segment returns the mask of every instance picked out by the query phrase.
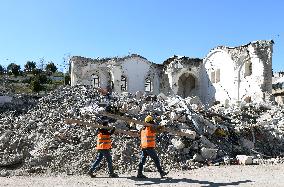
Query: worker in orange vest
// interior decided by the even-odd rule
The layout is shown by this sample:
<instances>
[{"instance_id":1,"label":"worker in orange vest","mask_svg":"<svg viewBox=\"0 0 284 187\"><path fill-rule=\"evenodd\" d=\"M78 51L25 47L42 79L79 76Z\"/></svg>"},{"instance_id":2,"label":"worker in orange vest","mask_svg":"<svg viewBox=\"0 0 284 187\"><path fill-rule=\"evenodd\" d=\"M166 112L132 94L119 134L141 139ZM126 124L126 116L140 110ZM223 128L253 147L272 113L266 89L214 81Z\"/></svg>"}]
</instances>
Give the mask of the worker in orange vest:
<instances>
[{"instance_id":1,"label":"worker in orange vest","mask_svg":"<svg viewBox=\"0 0 284 187\"><path fill-rule=\"evenodd\" d=\"M110 153L111 147L112 149L112 144L110 136L114 133L115 129L113 126L113 129L109 130L105 129L98 129L97 133L98 133L97 141L97 145L96 149L98 150L98 154L95 162L92 164L90 169L88 173L93 179L95 176L94 172L97 171L97 168L103 158L104 157L105 157L108 164L109 173L109 177L111 177L115 178L119 176L113 171L112 158ZM102 124L104 126L108 126L108 121L103 121Z\"/></svg>"},{"instance_id":2,"label":"worker in orange vest","mask_svg":"<svg viewBox=\"0 0 284 187\"><path fill-rule=\"evenodd\" d=\"M144 164L145 164L147 156L150 156L153 160L160 174L161 178L162 178L168 174L168 172L163 171L161 167L159 159L155 150L156 143L155 139L156 135L156 132L159 131L160 127L160 126L155 125L155 123L153 117L150 115L148 115L145 119L144 121L147 123L153 124L153 126L145 126L141 131L141 146L142 150L141 155L141 159L139 165L138 171L137 178L147 178L146 176L142 174Z\"/></svg>"}]
</instances>

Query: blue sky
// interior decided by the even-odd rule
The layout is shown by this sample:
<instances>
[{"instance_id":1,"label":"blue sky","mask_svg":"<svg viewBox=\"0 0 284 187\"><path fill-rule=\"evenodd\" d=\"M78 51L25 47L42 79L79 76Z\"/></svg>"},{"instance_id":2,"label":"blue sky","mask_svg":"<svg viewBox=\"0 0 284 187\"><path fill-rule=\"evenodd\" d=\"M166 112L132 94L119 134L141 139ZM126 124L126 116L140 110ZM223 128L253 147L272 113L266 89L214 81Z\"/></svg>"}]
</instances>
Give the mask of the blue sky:
<instances>
[{"instance_id":1,"label":"blue sky","mask_svg":"<svg viewBox=\"0 0 284 187\"><path fill-rule=\"evenodd\" d=\"M137 53L156 63L161 63L174 54L192 57L203 58L208 54L211 49L221 45L233 47L246 44L256 40L274 40L273 67L275 71L283 70L284 50L284 1L279 0L160 0L59 0L0 0L0 64L6 66L12 62L22 66L29 60L39 63L40 59L44 58L46 62L52 61L57 64L63 64L63 58L69 56L83 56L92 58L118 56L124 56L130 53Z\"/></svg>"}]
</instances>

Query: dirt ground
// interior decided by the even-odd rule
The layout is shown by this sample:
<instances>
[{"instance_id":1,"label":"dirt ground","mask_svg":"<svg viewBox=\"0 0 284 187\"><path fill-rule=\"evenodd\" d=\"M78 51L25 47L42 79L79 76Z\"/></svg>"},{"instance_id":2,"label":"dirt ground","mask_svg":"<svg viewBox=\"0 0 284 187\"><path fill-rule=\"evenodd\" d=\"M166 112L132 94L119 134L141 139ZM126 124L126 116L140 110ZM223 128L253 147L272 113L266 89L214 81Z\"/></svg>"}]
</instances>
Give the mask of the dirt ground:
<instances>
[{"instance_id":1,"label":"dirt ground","mask_svg":"<svg viewBox=\"0 0 284 187\"><path fill-rule=\"evenodd\" d=\"M87 175L77 176L72 175L70 176L65 175L55 176L36 176L28 177L22 176L0 177L0 186L37 186L35 187L44 186L62 186L67 187L76 186L115 186L119 187L138 186L171 186L175 187L182 186L241 186L274 186L272 187L280 186L284 186L284 164L280 164L278 165L260 165L242 166L238 165L230 166L211 166L189 171L184 171L176 172L172 171L169 173L168 178L160 179L157 172L150 173L146 172L144 173L150 178L146 179L138 179L134 177L136 173L124 174L120 174L120 178L108 178L106 174L97 175L97 178L91 178Z\"/></svg>"}]
</instances>

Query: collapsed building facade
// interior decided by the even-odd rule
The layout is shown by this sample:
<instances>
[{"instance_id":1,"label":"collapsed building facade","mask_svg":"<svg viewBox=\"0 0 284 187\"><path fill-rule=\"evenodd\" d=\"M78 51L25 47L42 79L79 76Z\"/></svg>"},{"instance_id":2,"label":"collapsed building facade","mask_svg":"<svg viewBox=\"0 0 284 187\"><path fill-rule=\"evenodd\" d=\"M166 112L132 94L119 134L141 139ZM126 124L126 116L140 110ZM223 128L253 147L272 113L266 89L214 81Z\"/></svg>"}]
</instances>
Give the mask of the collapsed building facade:
<instances>
[{"instance_id":1,"label":"collapsed building facade","mask_svg":"<svg viewBox=\"0 0 284 187\"><path fill-rule=\"evenodd\" d=\"M112 58L94 59L76 56L74 56L70 59L71 65L71 85L90 85L114 91L118 93L127 92L134 93L138 91L147 92L154 94L163 93L167 95L178 95L183 98L197 96L199 97L202 103L209 106L218 101L224 104L235 103L243 101L262 101L268 99L272 91L272 65L273 41L262 40L249 43L249 44L237 47L228 47L222 46L212 49L204 59L175 56L165 60L163 64L156 64L139 55L134 54L121 58L116 57Z\"/></svg>"}]
</instances>

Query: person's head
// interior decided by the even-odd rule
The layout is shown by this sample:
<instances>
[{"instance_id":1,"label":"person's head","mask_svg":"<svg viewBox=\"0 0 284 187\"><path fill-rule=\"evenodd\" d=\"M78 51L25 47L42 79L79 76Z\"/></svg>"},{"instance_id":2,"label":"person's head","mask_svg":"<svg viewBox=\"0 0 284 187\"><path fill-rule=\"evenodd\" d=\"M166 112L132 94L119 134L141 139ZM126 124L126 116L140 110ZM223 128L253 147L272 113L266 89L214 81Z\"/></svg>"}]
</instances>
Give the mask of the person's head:
<instances>
[{"instance_id":1,"label":"person's head","mask_svg":"<svg viewBox=\"0 0 284 187\"><path fill-rule=\"evenodd\" d=\"M144 121L147 123L149 123L154 124L154 120L152 116L150 115L148 115L145 119Z\"/></svg>"}]
</instances>

